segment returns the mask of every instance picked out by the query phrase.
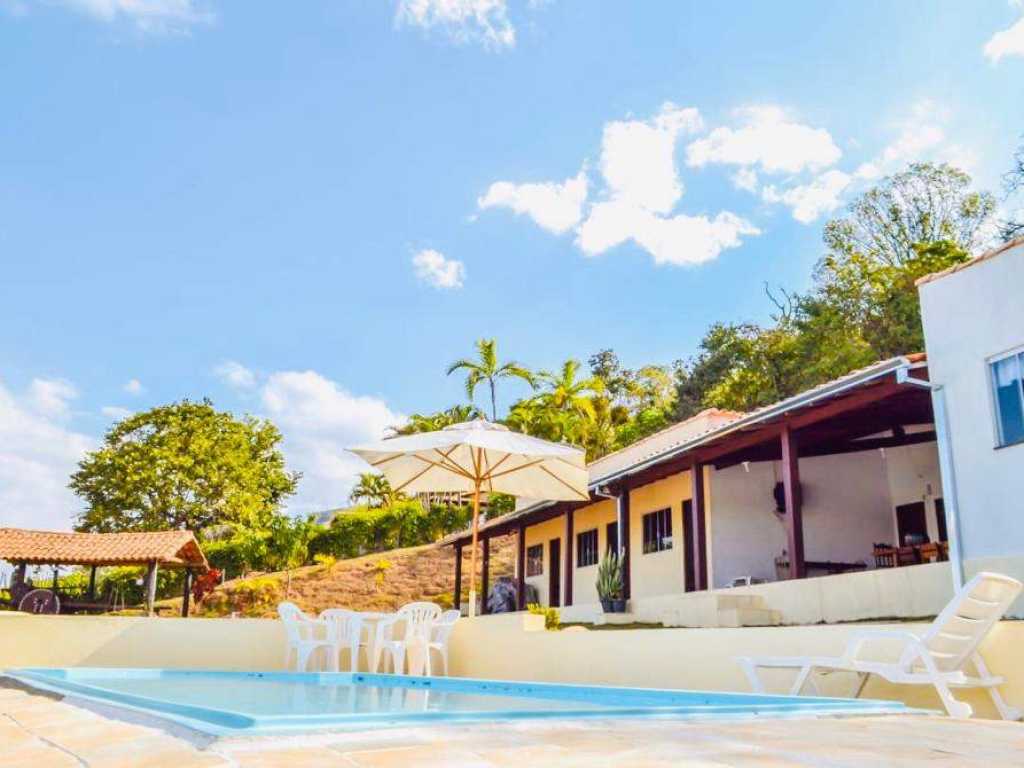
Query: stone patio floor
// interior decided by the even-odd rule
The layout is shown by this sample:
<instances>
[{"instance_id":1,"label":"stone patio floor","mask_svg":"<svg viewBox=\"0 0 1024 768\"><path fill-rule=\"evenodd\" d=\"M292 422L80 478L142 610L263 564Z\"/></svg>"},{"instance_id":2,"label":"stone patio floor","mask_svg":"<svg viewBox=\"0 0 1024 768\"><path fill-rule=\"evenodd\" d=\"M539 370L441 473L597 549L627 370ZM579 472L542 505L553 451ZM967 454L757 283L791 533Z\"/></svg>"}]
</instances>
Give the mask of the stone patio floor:
<instances>
[{"instance_id":1,"label":"stone patio floor","mask_svg":"<svg viewBox=\"0 0 1024 768\"><path fill-rule=\"evenodd\" d=\"M122 711L85 706L47 694L0 686L0 767L36 768L96 766L142 768L208 766L286 767L327 766L357 767L460 766L531 768L535 766L761 766L1024 766L1024 725L980 720L956 721L937 716L915 715L876 717L775 719L704 722L659 720L558 721L436 726L312 735L300 737L214 738L153 719L144 724Z\"/></svg>"}]
</instances>

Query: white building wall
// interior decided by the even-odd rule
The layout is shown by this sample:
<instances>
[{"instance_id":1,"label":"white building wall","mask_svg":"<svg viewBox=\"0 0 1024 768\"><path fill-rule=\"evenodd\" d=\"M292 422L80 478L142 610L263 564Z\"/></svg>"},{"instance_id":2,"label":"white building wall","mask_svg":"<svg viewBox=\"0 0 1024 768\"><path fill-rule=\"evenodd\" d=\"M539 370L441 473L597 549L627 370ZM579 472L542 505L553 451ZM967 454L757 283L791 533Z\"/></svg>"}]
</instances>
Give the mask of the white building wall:
<instances>
[{"instance_id":1,"label":"white building wall","mask_svg":"<svg viewBox=\"0 0 1024 768\"><path fill-rule=\"evenodd\" d=\"M997 449L997 436L988 365L990 359L1024 345L1024 244L919 286L931 382L944 387L956 479L963 555L965 559L1018 555L1024 552L1024 443Z\"/></svg>"},{"instance_id":2,"label":"white building wall","mask_svg":"<svg viewBox=\"0 0 1024 768\"><path fill-rule=\"evenodd\" d=\"M894 543L896 538L895 505L924 499L928 487L938 489L937 455L934 442L919 445L862 452L800 459L805 558L812 561L864 562L873 568L872 545L877 542ZM748 473L741 464L712 474L711 543L714 555L711 579L714 588L726 586L734 577L753 576L772 581L777 579L774 559L787 547L786 518L776 513L772 490L782 476L779 462L750 463Z\"/></svg>"}]
</instances>

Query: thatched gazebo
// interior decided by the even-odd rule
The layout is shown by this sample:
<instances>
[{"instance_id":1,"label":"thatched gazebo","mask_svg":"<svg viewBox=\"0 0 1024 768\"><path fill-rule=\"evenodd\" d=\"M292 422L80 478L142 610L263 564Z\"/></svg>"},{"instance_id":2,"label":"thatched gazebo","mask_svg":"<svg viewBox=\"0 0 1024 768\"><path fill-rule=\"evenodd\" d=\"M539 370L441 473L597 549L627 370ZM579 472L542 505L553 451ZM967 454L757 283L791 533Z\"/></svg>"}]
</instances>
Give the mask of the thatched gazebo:
<instances>
[{"instance_id":1,"label":"thatched gazebo","mask_svg":"<svg viewBox=\"0 0 1024 768\"><path fill-rule=\"evenodd\" d=\"M191 581L193 573L205 573L210 567L194 535L189 531L138 532L122 533L83 533L43 531L0 527L0 558L15 566L11 589L12 598L26 589L25 576L27 565L59 566L71 565L91 567L87 599L78 604L65 600L66 608L86 610L97 607L95 591L97 567L147 565L146 584L147 615L152 615L159 566L185 569L182 615L188 616Z\"/></svg>"}]
</instances>

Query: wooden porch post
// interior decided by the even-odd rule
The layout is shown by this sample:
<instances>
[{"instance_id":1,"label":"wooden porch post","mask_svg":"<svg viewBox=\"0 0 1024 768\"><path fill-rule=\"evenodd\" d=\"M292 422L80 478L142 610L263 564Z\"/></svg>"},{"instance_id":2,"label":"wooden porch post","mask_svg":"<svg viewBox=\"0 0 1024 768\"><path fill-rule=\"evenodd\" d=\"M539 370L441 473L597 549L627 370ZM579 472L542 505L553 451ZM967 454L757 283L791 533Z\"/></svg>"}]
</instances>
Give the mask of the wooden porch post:
<instances>
[{"instance_id":1,"label":"wooden porch post","mask_svg":"<svg viewBox=\"0 0 1024 768\"><path fill-rule=\"evenodd\" d=\"M453 600L453 609L461 611L462 573L462 543L454 545L455 559L455 564Z\"/></svg>"},{"instance_id":2,"label":"wooden porch post","mask_svg":"<svg viewBox=\"0 0 1024 768\"><path fill-rule=\"evenodd\" d=\"M622 486L619 490L616 503L617 509L617 525L620 554L622 559L623 585L623 599L630 599L631 580L630 575L631 568L630 547L630 498L628 486Z\"/></svg>"},{"instance_id":3,"label":"wooden porch post","mask_svg":"<svg viewBox=\"0 0 1024 768\"><path fill-rule=\"evenodd\" d=\"M517 609L521 611L526 609L525 578L526 550L525 534L526 528L524 523L520 523L518 528L517 541Z\"/></svg>"},{"instance_id":4,"label":"wooden porch post","mask_svg":"<svg viewBox=\"0 0 1024 768\"><path fill-rule=\"evenodd\" d=\"M802 519L802 504L799 473L799 455L797 442L788 423L783 426L781 437L781 455L787 530L789 569L790 579L805 578L804 548Z\"/></svg>"},{"instance_id":5,"label":"wooden porch post","mask_svg":"<svg viewBox=\"0 0 1024 768\"><path fill-rule=\"evenodd\" d=\"M697 462L691 468L691 490L692 512L690 519L691 530L687 531L688 545L691 548L697 591L708 590L708 574L706 528L706 502L704 480L704 464Z\"/></svg>"},{"instance_id":6,"label":"wooden porch post","mask_svg":"<svg viewBox=\"0 0 1024 768\"><path fill-rule=\"evenodd\" d=\"M488 613L488 605L490 566L490 536L485 536L482 541L482 560L481 591L481 608L480 612L483 616Z\"/></svg>"},{"instance_id":7,"label":"wooden porch post","mask_svg":"<svg viewBox=\"0 0 1024 768\"><path fill-rule=\"evenodd\" d=\"M90 571L90 575L88 589L88 597L91 601L95 599L95 593L97 570L97 565L92 565Z\"/></svg>"},{"instance_id":8,"label":"wooden porch post","mask_svg":"<svg viewBox=\"0 0 1024 768\"><path fill-rule=\"evenodd\" d=\"M184 572L183 587L182 617L188 617L190 606L192 579L192 572L191 568L186 568Z\"/></svg>"},{"instance_id":9,"label":"wooden porch post","mask_svg":"<svg viewBox=\"0 0 1024 768\"><path fill-rule=\"evenodd\" d=\"M573 602L573 577L574 573L573 564L574 529L573 509L571 507L567 509L565 516L565 543L563 551L564 590L564 594L562 602L562 606L571 606Z\"/></svg>"},{"instance_id":10,"label":"wooden porch post","mask_svg":"<svg viewBox=\"0 0 1024 768\"><path fill-rule=\"evenodd\" d=\"M158 567L157 561L149 561L145 585L146 589L146 606L147 616L152 616L154 612L154 605L156 594Z\"/></svg>"}]
</instances>

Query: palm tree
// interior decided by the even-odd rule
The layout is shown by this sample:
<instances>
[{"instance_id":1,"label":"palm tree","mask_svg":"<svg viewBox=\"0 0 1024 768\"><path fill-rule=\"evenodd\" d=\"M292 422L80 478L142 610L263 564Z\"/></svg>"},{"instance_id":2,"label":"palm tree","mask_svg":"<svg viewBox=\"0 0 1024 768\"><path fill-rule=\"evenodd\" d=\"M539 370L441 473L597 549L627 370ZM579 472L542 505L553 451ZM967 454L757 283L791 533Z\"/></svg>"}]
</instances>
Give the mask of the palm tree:
<instances>
[{"instance_id":1,"label":"palm tree","mask_svg":"<svg viewBox=\"0 0 1024 768\"><path fill-rule=\"evenodd\" d=\"M496 380L507 378L518 378L535 387L534 375L523 366L515 362L509 362L499 365L496 352L496 341L492 339L481 339L476 342L477 360L461 359L454 362L447 369L448 376L459 370L467 370L466 392L472 402L475 390L478 385L485 381L489 383L492 411L492 420L497 422L496 403Z\"/></svg>"},{"instance_id":2,"label":"palm tree","mask_svg":"<svg viewBox=\"0 0 1024 768\"><path fill-rule=\"evenodd\" d=\"M595 400L604 393L604 382L596 376L580 380L576 378L581 366L578 360L570 359L565 361L557 373L541 372L538 377L547 389L534 398L542 414L541 420L548 423L552 439L566 439L581 440L586 431L586 427L596 419Z\"/></svg>"},{"instance_id":3,"label":"palm tree","mask_svg":"<svg viewBox=\"0 0 1024 768\"><path fill-rule=\"evenodd\" d=\"M396 436L435 431L454 424L466 422L483 417L481 411L472 405L457 405L433 414L412 414L404 425L390 428Z\"/></svg>"},{"instance_id":4,"label":"palm tree","mask_svg":"<svg viewBox=\"0 0 1024 768\"><path fill-rule=\"evenodd\" d=\"M357 503L363 499L369 507L376 508L390 506L396 501L405 497L401 492L396 493L392 488L388 480L383 475L367 472L369 473L361 473L359 481L350 494L350 501Z\"/></svg>"}]
</instances>

